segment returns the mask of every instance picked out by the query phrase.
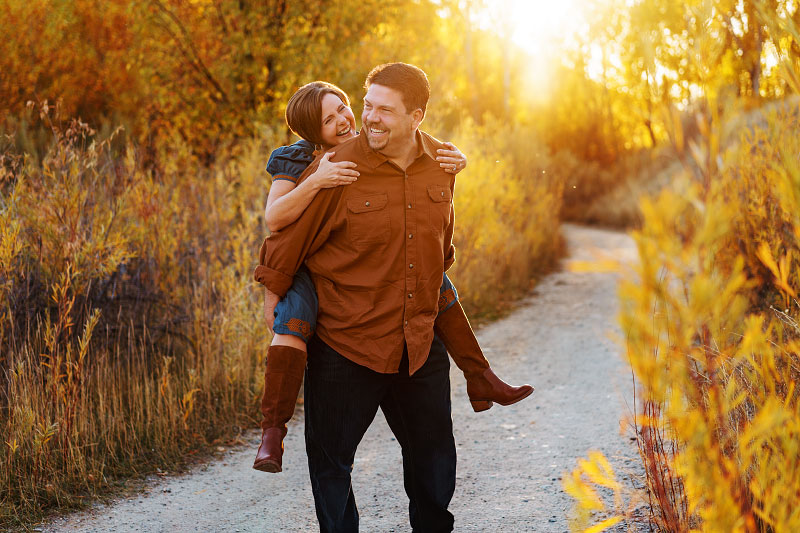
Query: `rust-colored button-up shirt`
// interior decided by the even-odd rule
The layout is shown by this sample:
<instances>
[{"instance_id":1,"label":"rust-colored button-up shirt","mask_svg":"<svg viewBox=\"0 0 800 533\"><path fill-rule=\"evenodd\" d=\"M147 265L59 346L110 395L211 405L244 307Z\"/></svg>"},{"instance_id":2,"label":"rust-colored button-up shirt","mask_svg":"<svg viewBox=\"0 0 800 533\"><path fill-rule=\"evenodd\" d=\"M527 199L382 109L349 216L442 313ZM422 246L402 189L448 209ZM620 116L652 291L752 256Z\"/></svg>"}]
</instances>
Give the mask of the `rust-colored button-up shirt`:
<instances>
[{"instance_id":1,"label":"rust-colored button-up shirt","mask_svg":"<svg viewBox=\"0 0 800 533\"><path fill-rule=\"evenodd\" d=\"M452 241L454 223L453 198L454 176L443 171L435 159L440 142L425 133L417 132L418 155L405 171L368 146L366 135L361 135L332 149L332 161L354 161L361 175L354 184L321 190L297 221L266 238L261 248L260 264L255 271L254 278L282 298L288 290L298 268L305 261L317 290L319 305L316 334L328 345L352 361L381 373L397 373L405 344L408 348L409 370L412 374L425 363L433 338L433 326L438 310L438 300L443 274L455 259ZM300 181L315 171L319 163L318 157L301 176Z\"/></svg>"}]
</instances>

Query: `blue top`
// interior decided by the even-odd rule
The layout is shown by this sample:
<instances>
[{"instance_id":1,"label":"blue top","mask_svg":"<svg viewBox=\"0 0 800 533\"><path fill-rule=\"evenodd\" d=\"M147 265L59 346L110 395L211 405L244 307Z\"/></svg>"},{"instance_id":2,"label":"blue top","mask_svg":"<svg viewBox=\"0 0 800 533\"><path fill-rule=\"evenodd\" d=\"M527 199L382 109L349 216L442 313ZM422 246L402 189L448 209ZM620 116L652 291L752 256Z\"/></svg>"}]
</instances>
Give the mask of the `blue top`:
<instances>
[{"instance_id":1,"label":"blue top","mask_svg":"<svg viewBox=\"0 0 800 533\"><path fill-rule=\"evenodd\" d=\"M268 173L272 175L273 181L283 179L296 183L299 177L315 158L315 145L302 139L291 145L282 146L272 151L266 169Z\"/></svg>"}]
</instances>

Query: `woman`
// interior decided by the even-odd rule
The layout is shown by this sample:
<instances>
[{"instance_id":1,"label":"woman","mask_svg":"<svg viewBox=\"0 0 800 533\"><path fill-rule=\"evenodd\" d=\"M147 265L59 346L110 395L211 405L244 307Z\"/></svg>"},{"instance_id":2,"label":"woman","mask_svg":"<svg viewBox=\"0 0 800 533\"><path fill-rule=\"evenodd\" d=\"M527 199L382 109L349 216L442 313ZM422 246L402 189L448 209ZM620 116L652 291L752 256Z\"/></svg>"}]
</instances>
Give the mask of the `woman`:
<instances>
[{"instance_id":1,"label":"woman","mask_svg":"<svg viewBox=\"0 0 800 533\"><path fill-rule=\"evenodd\" d=\"M271 154L267 170L273 177L265 213L269 230L274 232L294 222L308 206L320 189L347 185L357 180L359 175L352 161L330 162L330 152L323 155L317 170L298 185L296 180L315 158L315 146L326 150L357 136L354 116L346 94L333 84L317 81L303 86L290 98L286 111L286 120L291 130L304 140L279 148ZM268 352L264 394L262 400L262 440L254 465L255 469L270 472L281 472L283 440L286 434L286 424L292 415L303 377L307 354L306 345L315 328L317 301L313 283L307 270L303 267L296 275L291 289L273 310L265 299L265 315L275 334ZM529 384L514 388L500 380L492 371L479 346L449 278L445 275L440 289L439 312L435 324L436 333L444 343L453 360L465 375L470 401L475 412L489 409L493 402L508 406L530 395L533 389ZM440 150L437 159L445 172L455 174L466 166L466 158L451 144L447 143L449 150Z\"/></svg>"}]
</instances>

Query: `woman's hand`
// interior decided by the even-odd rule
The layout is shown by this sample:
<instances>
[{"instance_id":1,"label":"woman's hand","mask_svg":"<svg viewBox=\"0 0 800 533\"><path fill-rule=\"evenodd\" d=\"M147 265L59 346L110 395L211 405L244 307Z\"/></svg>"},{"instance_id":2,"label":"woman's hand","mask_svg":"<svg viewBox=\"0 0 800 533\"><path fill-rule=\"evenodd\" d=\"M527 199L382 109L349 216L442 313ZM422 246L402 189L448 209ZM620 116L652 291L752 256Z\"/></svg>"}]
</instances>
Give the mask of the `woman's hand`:
<instances>
[{"instance_id":1,"label":"woman's hand","mask_svg":"<svg viewBox=\"0 0 800 533\"><path fill-rule=\"evenodd\" d=\"M448 149L438 149L436 160L440 163L440 167L449 173L456 174L465 168L467 164L467 158L456 146L449 142L445 142L444 144Z\"/></svg>"},{"instance_id":2,"label":"woman's hand","mask_svg":"<svg viewBox=\"0 0 800 533\"><path fill-rule=\"evenodd\" d=\"M305 180L317 189L331 188L338 186L350 184L356 181L359 175L359 171L353 170L358 166L354 163L349 161L335 162L330 162L331 152L327 152L322 157L316 171Z\"/></svg>"}]
</instances>

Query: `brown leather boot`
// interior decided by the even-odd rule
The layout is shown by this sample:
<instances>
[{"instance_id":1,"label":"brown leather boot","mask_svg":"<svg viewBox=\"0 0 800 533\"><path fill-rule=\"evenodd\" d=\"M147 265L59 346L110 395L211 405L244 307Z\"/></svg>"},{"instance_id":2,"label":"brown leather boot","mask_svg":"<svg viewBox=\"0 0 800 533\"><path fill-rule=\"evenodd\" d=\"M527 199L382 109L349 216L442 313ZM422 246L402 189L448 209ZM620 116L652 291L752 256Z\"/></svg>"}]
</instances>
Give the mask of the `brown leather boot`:
<instances>
[{"instance_id":1,"label":"brown leather boot","mask_svg":"<svg viewBox=\"0 0 800 533\"><path fill-rule=\"evenodd\" d=\"M286 423L292 418L305 369L307 356L306 352L294 347L276 345L269 348L265 373L265 386L261 404L262 419L262 439L253 468L261 471L274 473L282 471L283 440L287 431Z\"/></svg>"},{"instance_id":2,"label":"brown leather boot","mask_svg":"<svg viewBox=\"0 0 800 533\"><path fill-rule=\"evenodd\" d=\"M272 427L274 428L262 429L262 440L257 452L257 456L254 462L253 468L260 471L271 473L282 472L282 456L284 448L283 444L283 440L286 434L286 430L278 427Z\"/></svg>"},{"instance_id":3,"label":"brown leather boot","mask_svg":"<svg viewBox=\"0 0 800 533\"><path fill-rule=\"evenodd\" d=\"M467 392L473 409L476 413L489 409L494 401L503 405L510 405L519 401L530 395L534 390L532 386L526 384L518 387L511 386L500 379L492 370L482 351L460 303L456 301L449 309L440 313L435 322L435 332L444 343L450 356L463 373L467 382Z\"/></svg>"}]
</instances>

